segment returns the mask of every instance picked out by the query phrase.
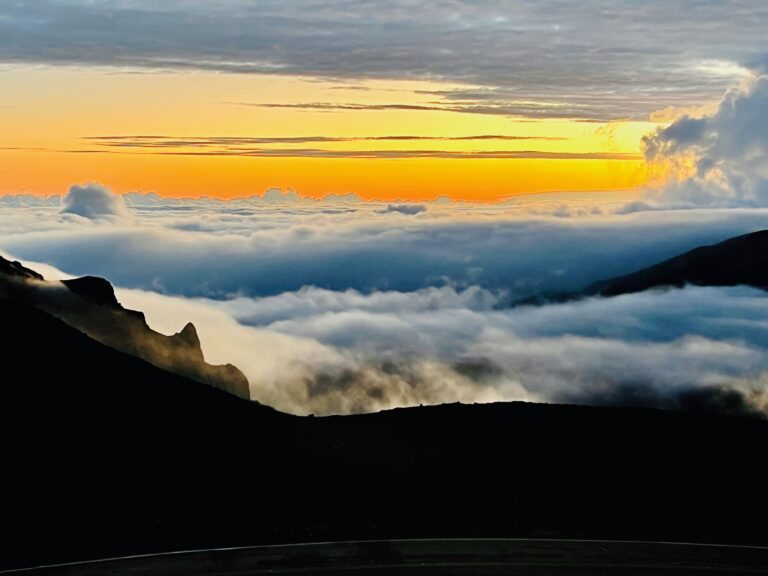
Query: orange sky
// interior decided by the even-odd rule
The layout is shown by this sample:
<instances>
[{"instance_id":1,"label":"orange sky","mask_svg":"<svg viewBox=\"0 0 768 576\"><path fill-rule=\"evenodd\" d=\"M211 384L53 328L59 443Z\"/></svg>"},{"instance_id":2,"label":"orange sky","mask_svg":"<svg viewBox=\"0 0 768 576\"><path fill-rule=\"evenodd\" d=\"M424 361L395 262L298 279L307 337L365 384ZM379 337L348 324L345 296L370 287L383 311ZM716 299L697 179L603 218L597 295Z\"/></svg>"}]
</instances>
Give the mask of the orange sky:
<instances>
[{"instance_id":1,"label":"orange sky","mask_svg":"<svg viewBox=\"0 0 768 576\"><path fill-rule=\"evenodd\" d=\"M592 123L563 120L537 121L500 116L419 110L309 110L252 106L259 103L352 103L363 106L394 103L430 106L436 97L422 93L447 86L423 82L376 82L342 85L328 81L309 81L289 77L208 73L128 73L91 69L6 66L0 70L0 126L0 193L61 194L72 184L96 180L117 192L150 191L169 196L241 196L259 193L270 187L292 187L304 195L317 197L330 193L355 192L365 198L421 200L447 194L455 199L488 201L523 193L556 190L608 190L633 188L647 180L646 164L638 157L640 137L657 126L649 122ZM201 146L195 142L205 138L287 138L316 137L358 139L350 141ZM112 146L88 137L125 137L150 135L193 141L159 148L133 143L132 147ZM579 159L524 158L455 158L456 154L506 154L517 151L536 156L577 154ZM477 135L527 138L523 140L495 139L454 140ZM434 140L370 140L384 136L417 136ZM369 158L344 157L362 151L374 156L386 153L397 157ZM427 150L432 157L407 157ZM604 159L617 153L621 159Z\"/></svg>"}]
</instances>

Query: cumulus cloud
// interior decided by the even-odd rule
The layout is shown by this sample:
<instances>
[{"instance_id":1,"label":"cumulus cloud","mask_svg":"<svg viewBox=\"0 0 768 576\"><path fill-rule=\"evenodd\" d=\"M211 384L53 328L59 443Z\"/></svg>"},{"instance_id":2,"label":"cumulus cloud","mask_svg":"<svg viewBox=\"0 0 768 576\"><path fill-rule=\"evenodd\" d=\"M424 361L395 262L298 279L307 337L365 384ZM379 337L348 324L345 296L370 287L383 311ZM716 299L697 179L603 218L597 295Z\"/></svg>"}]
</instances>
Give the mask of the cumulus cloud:
<instances>
[{"instance_id":1,"label":"cumulus cloud","mask_svg":"<svg viewBox=\"0 0 768 576\"><path fill-rule=\"evenodd\" d=\"M285 191L279 188L269 188L261 197L264 202L272 203L283 202L295 202L301 199L297 192L290 188Z\"/></svg>"},{"instance_id":2,"label":"cumulus cloud","mask_svg":"<svg viewBox=\"0 0 768 576\"><path fill-rule=\"evenodd\" d=\"M649 162L658 164L673 175L672 181L650 191L646 199L626 206L624 211L659 208L734 207L764 207L768 205L768 135L764 128L768 120L768 76L761 75L752 79L742 87L728 91L715 112L701 117L684 116L644 139L645 156Z\"/></svg>"},{"instance_id":3,"label":"cumulus cloud","mask_svg":"<svg viewBox=\"0 0 768 576\"><path fill-rule=\"evenodd\" d=\"M62 213L80 216L91 220L103 218L123 220L129 217L125 202L122 197L113 193L107 188L95 183L72 186L62 200Z\"/></svg>"},{"instance_id":4,"label":"cumulus cloud","mask_svg":"<svg viewBox=\"0 0 768 576\"><path fill-rule=\"evenodd\" d=\"M377 212L381 214L397 213L407 215L414 215L428 211L427 208L424 204L389 204L383 209Z\"/></svg>"}]
</instances>

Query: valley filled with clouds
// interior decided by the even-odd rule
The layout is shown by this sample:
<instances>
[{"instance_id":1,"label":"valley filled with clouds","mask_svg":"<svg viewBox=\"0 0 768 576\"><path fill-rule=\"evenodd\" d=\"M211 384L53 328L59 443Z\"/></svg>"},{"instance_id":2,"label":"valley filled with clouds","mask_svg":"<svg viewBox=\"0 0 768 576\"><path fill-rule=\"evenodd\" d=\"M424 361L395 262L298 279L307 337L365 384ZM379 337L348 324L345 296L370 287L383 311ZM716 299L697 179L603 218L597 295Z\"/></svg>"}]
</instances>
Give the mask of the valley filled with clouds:
<instances>
[{"instance_id":1,"label":"valley filled with clouds","mask_svg":"<svg viewBox=\"0 0 768 576\"><path fill-rule=\"evenodd\" d=\"M443 200L418 204L363 202L353 197L310 201L295 193L278 191L232 201L209 199L169 199L141 194L118 196L98 185L80 185L61 198L4 197L0 250L39 268L50 279L89 274L110 278L123 305L144 311L151 326L171 335L190 320L197 326L207 360L238 365L250 381L252 399L295 414L347 414L423 404L512 400L763 411L768 367L768 315L764 291L747 287L693 287L652 291L609 298L593 297L534 305L515 304L536 295L578 291L592 282L637 270L693 248L764 228L768 210L710 209L624 211L626 203L604 193L531 195L500 204L453 203Z\"/></svg>"}]
</instances>

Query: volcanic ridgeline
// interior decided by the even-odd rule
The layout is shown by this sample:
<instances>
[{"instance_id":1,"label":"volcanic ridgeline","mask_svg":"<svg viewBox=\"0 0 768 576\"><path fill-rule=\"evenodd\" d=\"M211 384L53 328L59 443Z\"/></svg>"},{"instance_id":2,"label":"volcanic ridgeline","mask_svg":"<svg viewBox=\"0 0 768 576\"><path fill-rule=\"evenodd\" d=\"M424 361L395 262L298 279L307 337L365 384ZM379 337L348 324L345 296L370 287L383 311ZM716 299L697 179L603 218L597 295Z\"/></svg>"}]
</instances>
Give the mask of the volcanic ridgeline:
<instances>
[{"instance_id":1,"label":"volcanic ridgeline","mask_svg":"<svg viewBox=\"0 0 768 576\"><path fill-rule=\"evenodd\" d=\"M88 335L92 339L120 351L142 359L160 368L224 390L246 399L250 397L248 381L239 369L230 364L216 366L206 363L196 329L192 323L187 323L179 333L169 336L158 333L149 327L142 312L126 309L118 301L112 286L106 279L90 276L57 282L46 282L42 275L20 264L0 257L0 297L29 303Z\"/></svg>"},{"instance_id":2,"label":"volcanic ridgeline","mask_svg":"<svg viewBox=\"0 0 768 576\"><path fill-rule=\"evenodd\" d=\"M733 286L742 285L768 290L768 229L727 239L717 244L701 246L669 259L625 275L610 278L593 283L582 289L571 292L537 294L515 302L512 305L537 305L575 300L593 296L610 297L656 289L671 288L681 288L687 285L700 286Z\"/></svg>"},{"instance_id":3,"label":"volcanic ridgeline","mask_svg":"<svg viewBox=\"0 0 768 576\"><path fill-rule=\"evenodd\" d=\"M768 229L727 239L717 244L699 247L657 264L629 274L597 282L586 288L583 294L588 295L615 296L622 294L639 292L658 287L682 287L686 285L709 286L728 286L745 285L768 290Z\"/></svg>"}]
</instances>

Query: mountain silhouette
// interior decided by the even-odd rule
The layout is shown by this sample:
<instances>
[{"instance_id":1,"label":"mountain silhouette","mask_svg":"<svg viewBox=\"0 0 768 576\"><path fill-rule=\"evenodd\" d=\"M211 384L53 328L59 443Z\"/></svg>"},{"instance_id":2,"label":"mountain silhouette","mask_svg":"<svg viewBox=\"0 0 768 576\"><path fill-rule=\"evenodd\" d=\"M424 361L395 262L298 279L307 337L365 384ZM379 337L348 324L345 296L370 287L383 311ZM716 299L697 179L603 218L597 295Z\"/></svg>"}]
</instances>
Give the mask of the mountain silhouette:
<instances>
[{"instance_id":1,"label":"mountain silhouette","mask_svg":"<svg viewBox=\"0 0 768 576\"><path fill-rule=\"evenodd\" d=\"M50 305L17 283L5 281L0 302L3 360L0 369L0 530L4 533L0 566L6 568L164 551L277 543L410 538L534 537L768 544L768 502L761 496L768 479L762 456L768 437L768 422L758 418L626 408L600 408L512 403L485 405L450 405L395 410L369 415L318 418L287 415L162 368L140 356L103 343L67 321L64 302L87 310L115 308L103 283L81 283L84 292ZM176 339L195 344L193 329L185 329ZM124 311L110 321L140 318L139 313ZM42 280L21 271L24 282ZM102 304L84 304L81 298L102 300Z\"/></svg>"},{"instance_id":2,"label":"mountain silhouette","mask_svg":"<svg viewBox=\"0 0 768 576\"><path fill-rule=\"evenodd\" d=\"M593 296L609 297L640 292L657 288L681 288L687 285L704 286L732 286L743 285L768 290L768 229L735 237L713 245L699 247L659 263L628 274L599 281L577 291L539 294L512 302L512 306L527 305L537 305L570 301Z\"/></svg>"},{"instance_id":3,"label":"mountain silhouette","mask_svg":"<svg viewBox=\"0 0 768 576\"><path fill-rule=\"evenodd\" d=\"M583 295L615 296L622 294L639 292L658 287L682 287L688 284L700 286L725 286L746 285L768 290L768 229L728 239L718 244L699 247L683 254L630 274L609 279L595 283L584 290Z\"/></svg>"},{"instance_id":4,"label":"mountain silhouette","mask_svg":"<svg viewBox=\"0 0 768 576\"><path fill-rule=\"evenodd\" d=\"M231 365L215 366L206 363L197 333L193 325L188 323L177 335L167 336L154 331L147 324L143 313L126 309L119 304L111 284L105 279L90 276L58 282L45 282L43 276L23 266L18 262L12 262L0 257L0 294L8 294L19 300L28 301L96 340L113 348L143 359L157 366L245 398L250 398L248 381L241 371Z\"/></svg>"},{"instance_id":5,"label":"mountain silhouette","mask_svg":"<svg viewBox=\"0 0 768 576\"><path fill-rule=\"evenodd\" d=\"M10 261L0 256L0 279L5 278L44 280L42 275L32 270L25 267L18 261Z\"/></svg>"}]
</instances>

